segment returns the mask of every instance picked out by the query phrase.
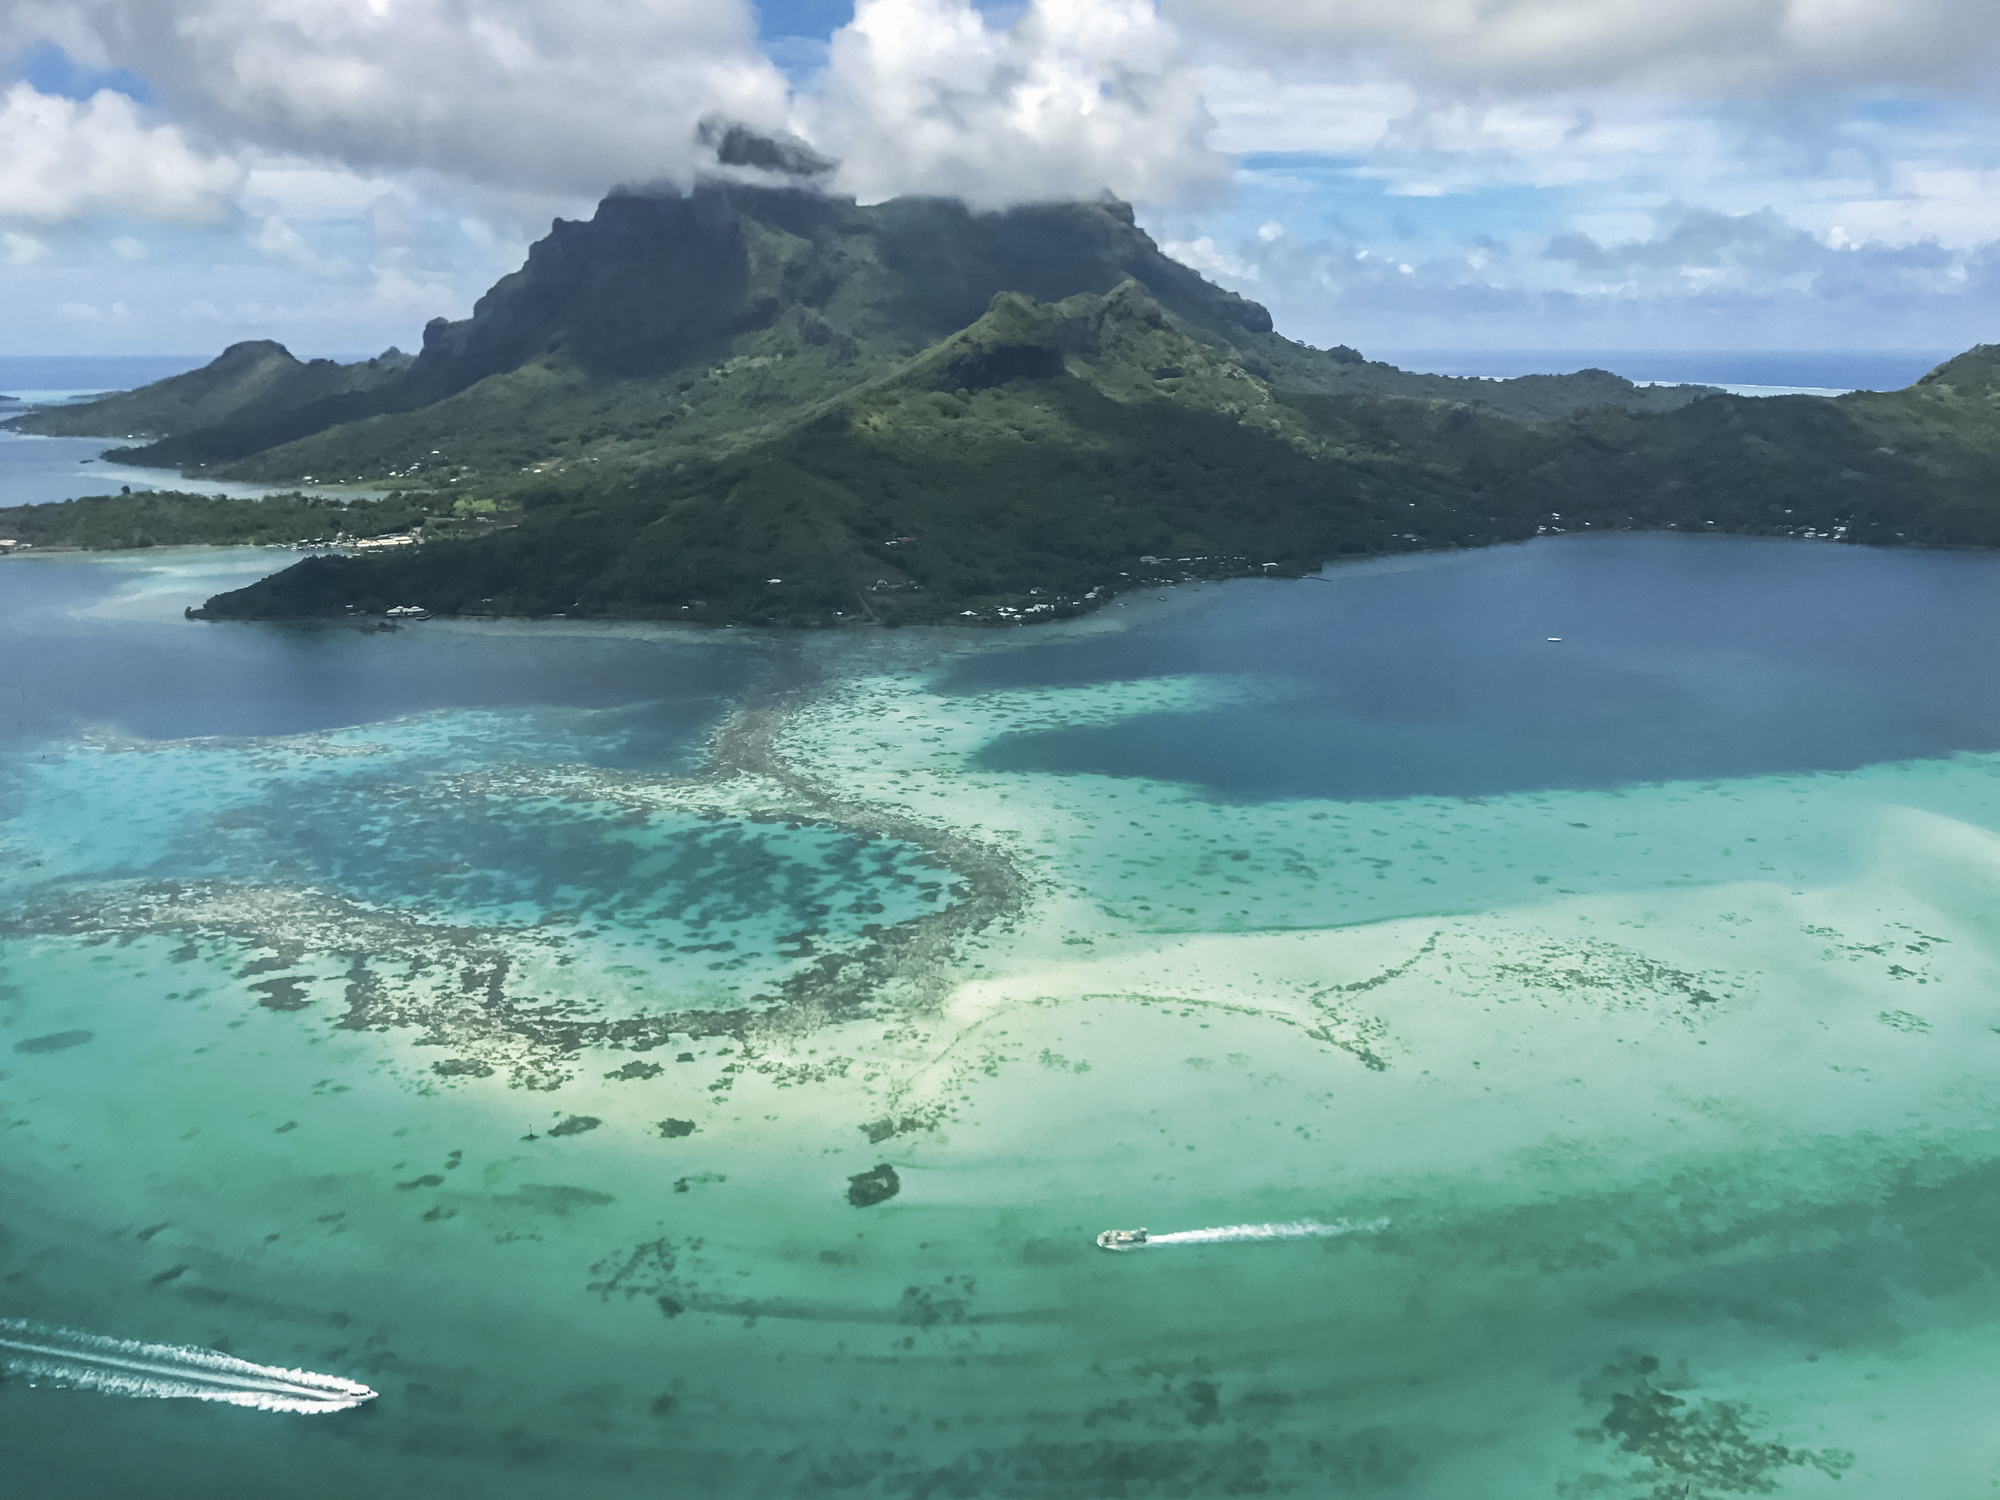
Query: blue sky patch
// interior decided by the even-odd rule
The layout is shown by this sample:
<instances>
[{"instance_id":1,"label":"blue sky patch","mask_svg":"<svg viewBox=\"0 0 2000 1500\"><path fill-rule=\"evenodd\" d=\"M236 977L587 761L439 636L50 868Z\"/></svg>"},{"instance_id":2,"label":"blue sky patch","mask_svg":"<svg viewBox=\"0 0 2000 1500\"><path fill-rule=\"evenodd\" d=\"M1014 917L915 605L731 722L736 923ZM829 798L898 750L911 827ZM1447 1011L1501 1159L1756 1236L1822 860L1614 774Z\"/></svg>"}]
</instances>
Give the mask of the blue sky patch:
<instances>
[{"instance_id":1,"label":"blue sky patch","mask_svg":"<svg viewBox=\"0 0 2000 1500\"><path fill-rule=\"evenodd\" d=\"M128 69L114 69L100 72L82 67L59 46L47 44L30 53L20 67L18 76L44 95L82 100L107 89L127 96L140 104L151 104L153 96L150 87L142 77Z\"/></svg>"}]
</instances>

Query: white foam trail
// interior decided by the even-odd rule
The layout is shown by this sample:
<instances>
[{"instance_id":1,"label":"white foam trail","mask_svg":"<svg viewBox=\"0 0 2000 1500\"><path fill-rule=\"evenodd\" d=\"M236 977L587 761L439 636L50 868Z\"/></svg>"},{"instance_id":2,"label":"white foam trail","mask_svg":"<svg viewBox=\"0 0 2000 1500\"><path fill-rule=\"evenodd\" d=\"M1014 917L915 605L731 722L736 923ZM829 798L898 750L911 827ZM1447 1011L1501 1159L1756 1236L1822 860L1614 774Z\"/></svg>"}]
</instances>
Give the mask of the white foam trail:
<instances>
[{"instance_id":1,"label":"white foam trail","mask_svg":"<svg viewBox=\"0 0 2000 1500\"><path fill-rule=\"evenodd\" d=\"M1355 1224L1345 1219L1329 1224L1306 1220L1283 1223L1246 1224L1149 1235L1145 1243L1147 1248L1164 1245L1206 1244L1242 1241L1319 1238L1378 1232L1391 1222L1386 1218L1380 1218L1363 1224Z\"/></svg>"},{"instance_id":2,"label":"white foam trail","mask_svg":"<svg viewBox=\"0 0 2000 1500\"><path fill-rule=\"evenodd\" d=\"M217 1351L197 1347L151 1344L0 1318L0 1373L41 1384L137 1397L200 1399L277 1412L318 1413L345 1410L376 1398L376 1391L340 1377L294 1369L260 1366Z\"/></svg>"}]
</instances>

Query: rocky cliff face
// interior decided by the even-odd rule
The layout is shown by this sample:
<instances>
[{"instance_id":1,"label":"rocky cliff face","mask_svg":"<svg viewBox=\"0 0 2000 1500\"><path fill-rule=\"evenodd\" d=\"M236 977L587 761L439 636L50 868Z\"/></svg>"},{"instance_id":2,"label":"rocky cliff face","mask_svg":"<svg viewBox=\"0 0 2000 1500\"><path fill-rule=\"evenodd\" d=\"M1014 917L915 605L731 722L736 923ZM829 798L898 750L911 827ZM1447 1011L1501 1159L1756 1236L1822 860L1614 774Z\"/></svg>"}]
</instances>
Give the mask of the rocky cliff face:
<instances>
[{"instance_id":1,"label":"rocky cliff face","mask_svg":"<svg viewBox=\"0 0 2000 1500\"><path fill-rule=\"evenodd\" d=\"M499 280L462 321L434 320L414 361L400 368L340 367L350 374L280 390L272 379L269 398L174 406L152 387L143 403L157 420L135 425L104 404L76 409L71 430L156 436L162 440L118 454L126 461L181 468L230 463L357 421L419 412L481 383L535 366L572 372L595 384L666 380L741 355L777 358L794 347L818 351L825 375L785 399L813 399L888 367L979 318L999 291L1022 292L1044 300L1108 290L1130 278L1189 325L1226 341L1270 332L1270 314L1165 256L1120 202L1065 203L978 214L949 199L903 199L865 208L809 189L710 181L689 192L625 192L606 198L590 221L557 221L517 271ZM188 381L234 379L242 345ZM346 468L322 451L293 465L298 473ZM761 334L779 336L779 350L744 350L741 340ZM420 424L424 444L436 442L435 424ZM291 361L279 345L259 347Z\"/></svg>"},{"instance_id":2,"label":"rocky cliff face","mask_svg":"<svg viewBox=\"0 0 2000 1500\"><path fill-rule=\"evenodd\" d=\"M1344 349L1314 350L1276 335L1267 311L1167 257L1116 200L1046 204L978 214L952 199L904 198L866 207L815 190L807 173L788 182L706 181L690 193L629 191L606 198L589 221L557 221L520 268L493 285L466 320L432 322L417 358L300 366L276 345L237 346L206 370L64 415L65 431L160 436L114 455L126 461L254 479L430 483L576 463L653 463L669 450L706 451L764 441L796 418L974 326L1004 293L1050 305L1132 284L1178 332L1279 390L1337 396L1378 395L1465 403L1522 421L1600 405L1667 410L1694 392L1642 391L1603 373L1499 383L1407 374ZM991 361L981 378L1034 378L1056 367L1019 350Z\"/></svg>"},{"instance_id":3,"label":"rocky cliff face","mask_svg":"<svg viewBox=\"0 0 2000 1500\"><path fill-rule=\"evenodd\" d=\"M520 269L497 283L464 322L431 324L410 380L439 397L542 356L560 356L593 376L654 378L722 356L736 335L773 327L790 315L814 342L841 340L856 348L910 354L975 321L1002 290L1051 301L1079 293L1102 293L1132 278L1171 312L1222 337L1271 331L1270 314L1165 256L1121 202L1065 203L977 215L950 199L904 199L867 207L807 190L711 182L686 195L626 193L607 198L589 222L558 221Z\"/></svg>"}]
</instances>

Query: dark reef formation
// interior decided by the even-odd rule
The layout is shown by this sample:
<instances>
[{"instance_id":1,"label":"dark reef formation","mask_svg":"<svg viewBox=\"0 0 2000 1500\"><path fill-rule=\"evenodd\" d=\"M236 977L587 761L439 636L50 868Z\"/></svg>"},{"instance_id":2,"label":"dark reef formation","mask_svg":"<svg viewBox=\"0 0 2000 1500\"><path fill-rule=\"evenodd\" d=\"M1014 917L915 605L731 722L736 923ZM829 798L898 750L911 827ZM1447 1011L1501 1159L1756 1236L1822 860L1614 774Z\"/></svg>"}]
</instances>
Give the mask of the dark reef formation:
<instances>
[{"instance_id":1,"label":"dark reef formation","mask_svg":"<svg viewBox=\"0 0 2000 1500\"><path fill-rule=\"evenodd\" d=\"M854 1207L870 1207L896 1196L900 1190L900 1179L891 1164L883 1163L867 1171L848 1177L847 1201Z\"/></svg>"},{"instance_id":2,"label":"dark reef formation","mask_svg":"<svg viewBox=\"0 0 2000 1500\"><path fill-rule=\"evenodd\" d=\"M456 927L318 891L212 883L121 885L78 891L0 919L0 935L108 939L155 933L229 942L261 956L246 969L268 1009L303 1010L309 976L293 972L310 957L342 965L339 1028L414 1031L419 1045L444 1052L431 1069L440 1080L506 1074L514 1086L552 1090L573 1076L586 1050L640 1053L608 1076L645 1079L663 1070L644 1055L700 1039L728 1039L738 1054L711 1087L724 1093L746 1068L793 1082L809 1082L824 1066L775 1060L825 1025L867 1017L928 1013L954 984L958 954L967 939L1017 918L1027 905L1028 881L1009 855L966 834L845 797L778 755L774 742L788 714L809 701L811 689L799 687L738 709L714 733L705 770L665 790L721 796L741 777L758 779L762 817L813 823L912 845L958 878L958 900L901 922L867 928L852 946L819 953L767 992L746 997L740 1006L607 1016L596 1002L581 998L545 999L522 991L517 956L537 948L558 954L567 940L560 926ZM661 783L635 774L604 772L585 794L644 813L660 805ZM56 1050L91 1040L83 1031L28 1040L16 1050ZM871 1139L932 1124L930 1113L907 1111ZM559 1137L596 1128L591 1117L571 1117L546 1132ZM667 1138L693 1133L693 1122L668 1120L658 1127ZM572 780L558 794L580 795Z\"/></svg>"}]
</instances>

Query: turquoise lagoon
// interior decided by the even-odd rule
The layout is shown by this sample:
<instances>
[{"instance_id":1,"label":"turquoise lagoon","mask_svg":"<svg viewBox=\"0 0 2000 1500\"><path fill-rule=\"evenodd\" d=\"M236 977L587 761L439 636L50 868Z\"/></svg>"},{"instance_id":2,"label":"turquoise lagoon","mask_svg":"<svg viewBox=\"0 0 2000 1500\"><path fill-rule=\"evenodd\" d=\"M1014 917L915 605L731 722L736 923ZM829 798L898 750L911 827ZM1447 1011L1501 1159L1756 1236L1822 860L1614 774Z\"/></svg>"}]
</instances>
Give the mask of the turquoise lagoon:
<instances>
[{"instance_id":1,"label":"turquoise lagoon","mask_svg":"<svg viewBox=\"0 0 2000 1500\"><path fill-rule=\"evenodd\" d=\"M1483 1496L1977 1495L2000 1486L1990 1346L2000 1317L2000 559L1700 538L1616 536L1332 569L1319 581L1177 589L1038 631L813 634L434 622L393 632L186 623L181 607L269 564L239 551L0 562L0 1314L363 1379L382 1396L358 1411L311 1418L0 1384L0 1441L22 1492L40 1495ZM1099 1228L1244 1231L1105 1256ZM897 1196L857 1208L848 1180L887 1163Z\"/></svg>"}]
</instances>

